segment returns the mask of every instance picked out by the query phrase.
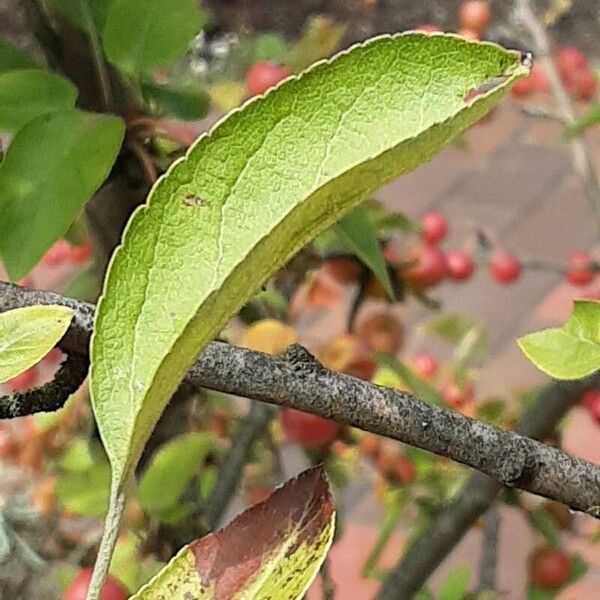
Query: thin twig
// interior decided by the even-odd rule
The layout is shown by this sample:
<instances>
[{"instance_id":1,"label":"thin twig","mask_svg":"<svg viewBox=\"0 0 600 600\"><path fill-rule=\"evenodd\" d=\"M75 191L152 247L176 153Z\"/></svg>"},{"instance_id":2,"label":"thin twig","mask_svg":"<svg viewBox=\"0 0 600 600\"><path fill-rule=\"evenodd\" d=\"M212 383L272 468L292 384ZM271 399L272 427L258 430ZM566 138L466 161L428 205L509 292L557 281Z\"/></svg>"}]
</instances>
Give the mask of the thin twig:
<instances>
[{"instance_id":1,"label":"thin twig","mask_svg":"<svg viewBox=\"0 0 600 600\"><path fill-rule=\"evenodd\" d=\"M394 600L398 598L409 598L417 592L467 532L492 504L503 489L502 484L481 473L476 473L470 477L456 497L442 509L392 570L378 596L378 600ZM520 434L541 440L553 432L557 424L589 388L598 388L600 381L596 378L563 384L556 382L549 384L541 393L533 405L526 411L516 429Z\"/></svg>"},{"instance_id":2,"label":"thin twig","mask_svg":"<svg viewBox=\"0 0 600 600\"><path fill-rule=\"evenodd\" d=\"M550 44L545 28L535 14L528 0L516 0L516 7L517 17L530 34L534 44L534 54L546 73L560 115L567 124L573 124L577 118L575 110L570 98L561 82L559 74L552 59ZM600 184L585 143L581 138L575 138L570 142L575 170L581 178L587 198L595 215L598 227L600 231Z\"/></svg>"},{"instance_id":3,"label":"thin twig","mask_svg":"<svg viewBox=\"0 0 600 600\"><path fill-rule=\"evenodd\" d=\"M150 155L146 150L141 143L131 138L127 143L128 147L136 157L138 159L146 180L149 185L153 185L157 181L158 175L155 166Z\"/></svg>"},{"instance_id":4,"label":"thin twig","mask_svg":"<svg viewBox=\"0 0 600 600\"><path fill-rule=\"evenodd\" d=\"M257 402L252 404L248 413L241 423L238 431L232 441L232 445L221 466L215 488L205 508L204 513L206 520L212 529L216 528L236 491L244 466L248 461L248 457L256 440L262 436L275 414L275 409L271 406Z\"/></svg>"},{"instance_id":5,"label":"thin twig","mask_svg":"<svg viewBox=\"0 0 600 600\"><path fill-rule=\"evenodd\" d=\"M479 576L479 592L495 592L496 588L496 575L498 555L498 538L500 522L500 513L498 503L493 503L484 516L484 522L482 544L482 555L480 563Z\"/></svg>"},{"instance_id":6,"label":"thin twig","mask_svg":"<svg viewBox=\"0 0 600 600\"><path fill-rule=\"evenodd\" d=\"M87 374L88 364L86 357L75 353L70 353L51 381L39 387L22 392L15 391L8 395L0 398L0 419L9 419L38 413L55 411L63 407L68 398L81 386Z\"/></svg>"},{"instance_id":7,"label":"thin twig","mask_svg":"<svg viewBox=\"0 0 600 600\"><path fill-rule=\"evenodd\" d=\"M321 365L301 346L293 345L282 359L219 342L211 342L185 377L193 385L305 411L421 448L471 467L505 484L562 502L574 509L600 517L600 466L570 456L518 433L503 430L469 418L443 407L431 405L405 392L383 387L342 374L332 372ZM0 286L0 311L28 304L62 304L76 308L72 327L76 328L87 321L89 329L65 336L62 347L74 339L84 344L70 350L86 353L91 329L92 306L64 298L57 294L30 290L2 282ZM600 385L600 371L575 388L581 391ZM569 382L555 382L556 389L570 390L574 384Z\"/></svg>"},{"instance_id":8,"label":"thin twig","mask_svg":"<svg viewBox=\"0 0 600 600\"><path fill-rule=\"evenodd\" d=\"M335 600L335 583L332 577L330 569L330 565L329 561L326 557L320 569L322 592L322 596L323 600Z\"/></svg>"}]
</instances>

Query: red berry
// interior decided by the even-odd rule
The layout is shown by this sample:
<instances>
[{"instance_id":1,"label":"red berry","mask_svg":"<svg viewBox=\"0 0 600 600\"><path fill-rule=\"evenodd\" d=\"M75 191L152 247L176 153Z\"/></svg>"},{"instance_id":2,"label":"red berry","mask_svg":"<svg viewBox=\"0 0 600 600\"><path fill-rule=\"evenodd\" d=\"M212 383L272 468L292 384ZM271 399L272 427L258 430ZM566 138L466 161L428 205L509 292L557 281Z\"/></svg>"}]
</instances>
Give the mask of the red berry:
<instances>
[{"instance_id":1,"label":"red berry","mask_svg":"<svg viewBox=\"0 0 600 600\"><path fill-rule=\"evenodd\" d=\"M70 261L77 264L82 263L88 261L92 257L93 253L93 248L90 242L87 242L82 244L72 247L69 258Z\"/></svg>"},{"instance_id":2,"label":"red berry","mask_svg":"<svg viewBox=\"0 0 600 600\"><path fill-rule=\"evenodd\" d=\"M262 94L290 75L289 69L281 65L267 61L262 61L254 64L248 71L246 77L246 87L248 92L251 96Z\"/></svg>"},{"instance_id":3,"label":"red berry","mask_svg":"<svg viewBox=\"0 0 600 600\"><path fill-rule=\"evenodd\" d=\"M586 252L577 251L571 253L568 259L568 267L566 273L566 277L569 282L575 285L584 285L589 283L595 278L594 263L593 258Z\"/></svg>"},{"instance_id":4,"label":"red berry","mask_svg":"<svg viewBox=\"0 0 600 600\"><path fill-rule=\"evenodd\" d=\"M399 319L395 316L389 313L381 313L359 322L355 332L357 336L367 347L376 352L381 352L395 354L400 348L402 344L404 333L404 329Z\"/></svg>"},{"instance_id":5,"label":"red berry","mask_svg":"<svg viewBox=\"0 0 600 600\"><path fill-rule=\"evenodd\" d=\"M358 448L362 454L371 458L377 458L382 450L382 444L381 440L378 436L371 434L367 434L362 438L361 438L358 444Z\"/></svg>"},{"instance_id":6,"label":"red berry","mask_svg":"<svg viewBox=\"0 0 600 600\"><path fill-rule=\"evenodd\" d=\"M591 409L597 406L600 408L600 389L590 389L583 394L580 400L580 404L586 408Z\"/></svg>"},{"instance_id":7,"label":"red berry","mask_svg":"<svg viewBox=\"0 0 600 600\"><path fill-rule=\"evenodd\" d=\"M473 401L475 393L473 385L469 382L460 387L456 383L452 382L445 386L442 392L442 395L446 403L450 406L457 409L463 407L464 405Z\"/></svg>"},{"instance_id":8,"label":"red berry","mask_svg":"<svg viewBox=\"0 0 600 600\"><path fill-rule=\"evenodd\" d=\"M474 31L480 33L484 32L487 28L491 20L491 9L489 3L484 0L466 0L460 5L458 17L462 28Z\"/></svg>"},{"instance_id":9,"label":"red berry","mask_svg":"<svg viewBox=\"0 0 600 600\"><path fill-rule=\"evenodd\" d=\"M19 392L25 391L33 387L36 382L37 378L37 368L34 366L15 377L7 381L6 384L11 390Z\"/></svg>"},{"instance_id":10,"label":"red berry","mask_svg":"<svg viewBox=\"0 0 600 600\"><path fill-rule=\"evenodd\" d=\"M81 570L66 590L62 600L85 600L90 582L92 577L92 568L86 568ZM99 600L127 600L129 593L122 583L110 575L108 575L105 580L102 589L100 593Z\"/></svg>"},{"instance_id":11,"label":"red berry","mask_svg":"<svg viewBox=\"0 0 600 600\"><path fill-rule=\"evenodd\" d=\"M448 226L446 218L439 212L432 211L424 214L420 220L422 229L421 236L424 241L433 244L437 243L444 239L448 230Z\"/></svg>"},{"instance_id":12,"label":"red berry","mask_svg":"<svg viewBox=\"0 0 600 600\"><path fill-rule=\"evenodd\" d=\"M409 259L417 263L403 268L400 273L403 278L418 288L425 288L434 286L443 280L447 273L447 266L445 254L436 246L424 245L417 249Z\"/></svg>"},{"instance_id":13,"label":"red berry","mask_svg":"<svg viewBox=\"0 0 600 600\"><path fill-rule=\"evenodd\" d=\"M548 92L550 89L549 81L543 68L539 63L534 63L531 69L529 77L532 79L534 85L535 91L540 92Z\"/></svg>"},{"instance_id":14,"label":"red berry","mask_svg":"<svg viewBox=\"0 0 600 600\"><path fill-rule=\"evenodd\" d=\"M528 96L535 91L535 87L534 82L531 78L531 76L529 76L519 80L513 85L511 89L511 93L514 97L519 98L523 98Z\"/></svg>"},{"instance_id":15,"label":"red berry","mask_svg":"<svg viewBox=\"0 0 600 600\"><path fill-rule=\"evenodd\" d=\"M471 29L463 28L457 32L459 36L467 40L476 41L480 40L481 38L481 34L476 31Z\"/></svg>"},{"instance_id":16,"label":"red berry","mask_svg":"<svg viewBox=\"0 0 600 600\"><path fill-rule=\"evenodd\" d=\"M570 75L577 71L589 70L589 62L586 55L582 51L575 47L571 46L566 46L559 50L556 55L556 64L561 76Z\"/></svg>"},{"instance_id":17,"label":"red berry","mask_svg":"<svg viewBox=\"0 0 600 600\"><path fill-rule=\"evenodd\" d=\"M580 404L587 409L594 420L600 425L600 390L596 389L590 389L581 397Z\"/></svg>"},{"instance_id":18,"label":"red berry","mask_svg":"<svg viewBox=\"0 0 600 600\"><path fill-rule=\"evenodd\" d=\"M514 84L511 90L512 95L519 98L528 96L534 92L545 92L549 91L549 83L542 67L538 63L534 63L529 75L525 78L521 79Z\"/></svg>"},{"instance_id":19,"label":"red berry","mask_svg":"<svg viewBox=\"0 0 600 600\"><path fill-rule=\"evenodd\" d=\"M440 28L433 24L428 23L424 23L424 24L417 25L414 29L416 31L424 32L425 33L429 33L440 32L441 30Z\"/></svg>"},{"instance_id":20,"label":"red berry","mask_svg":"<svg viewBox=\"0 0 600 600\"><path fill-rule=\"evenodd\" d=\"M69 260L72 250L71 244L66 239L59 239L45 254L42 259L42 264L49 266L57 266L62 264Z\"/></svg>"},{"instance_id":21,"label":"red berry","mask_svg":"<svg viewBox=\"0 0 600 600\"><path fill-rule=\"evenodd\" d=\"M430 353L420 353L413 357L411 362L416 373L423 378L428 378L434 376L437 370L437 361Z\"/></svg>"},{"instance_id":22,"label":"red berry","mask_svg":"<svg viewBox=\"0 0 600 600\"><path fill-rule=\"evenodd\" d=\"M412 460L403 456L399 456L396 460L393 470L395 477L400 484L407 485L411 484L415 480L417 473L415 466Z\"/></svg>"},{"instance_id":23,"label":"red berry","mask_svg":"<svg viewBox=\"0 0 600 600\"><path fill-rule=\"evenodd\" d=\"M563 81L565 88L572 97L579 100L590 100L594 95L596 88L596 80L593 74L590 70L581 70L563 75Z\"/></svg>"},{"instance_id":24,"label":"red berry","mask_svg":"<svg viewBox=\"0 0 600 600\"><path fill-rule=\"evenodd\" d=\"M29 288L33 288L34 286L34 282L32 277L28 276L27 276L19 280L18 284L23 287Z\"/></svg>"},{"instance_id":25,"label":"red berry","mask_svg":"<svg viewBox=\"0 0 600 600\"><path fill-rule=\"evenodd\" d=\"M336 437L340 429L340 425L334 421L329 420L312 414L290 408L286 408L280 414L280 422L287 439L292 442L302 445L309 448L320 448L329 445Z\"/></svg>"},{"instance_id":26,"label":"red berry","mask_svg":"<svg viewBox=\"0 0 600 600\"><path fill-rule=\"evenodd\" d=\"M571 572L571 564L570 560L564 553L557 549L549 547L536 551L530 559L529 569L531 581L538 587L544 589L557 589L564 585L569 579Z\"/></svg>"},{"instance_id":27,"label":"red berry","mask_svg":"<svg viewBox=\"0 0 600 600\"><path fill-rule=\"evenodd\" d=\"M471 276L474 270L474 262L471 256L466 252L459 250L451 251L446 254L446 259L449 278L459 281L467 279Z\"/></svg>"},{"instance_id":28,"label":"red berry","mask_svg":"<svg viewBox=\"0 0 600 600\"><path fill-rule=\"evenodd\" d=\"M503 251L497 251L491 258L489 265L490 272L493 278L500 283L507 284L515 281L519 278L521 271L521 262L513 255Z\"/></svg>"}]
</instances>

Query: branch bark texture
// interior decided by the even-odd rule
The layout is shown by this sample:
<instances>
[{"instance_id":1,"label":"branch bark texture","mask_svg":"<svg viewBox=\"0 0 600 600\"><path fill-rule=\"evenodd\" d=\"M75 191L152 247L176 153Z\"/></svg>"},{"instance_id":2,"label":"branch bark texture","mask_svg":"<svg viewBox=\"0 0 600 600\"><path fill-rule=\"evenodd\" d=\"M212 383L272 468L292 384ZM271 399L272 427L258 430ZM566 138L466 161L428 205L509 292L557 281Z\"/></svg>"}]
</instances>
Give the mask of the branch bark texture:
<instances>
[{"instance_id":1,"label":"branch bark texture","mask_svg":"<svg viewBox=\"0 0 600 600\"><path fill-rule=\"evenodd\" d=\"M504 484L560 501L575 509L600 517L600 466L573 457L518 433L504 430L476 421L444 408L428 404L407 393L379 386L325 369L302 346L292 345L282 359L218 342L210 343L185 377L194 385L308 412L419 447L471 467ZM64 347L75 352L86 353L93 320L93 307L52 293L27 290L9 283L0 283L0 311L30 304L60 304L69 306L76 311L71 330L62 341ZM600 385L600 373L596 373L589 385Z\"/></svg>"}]
</instances>

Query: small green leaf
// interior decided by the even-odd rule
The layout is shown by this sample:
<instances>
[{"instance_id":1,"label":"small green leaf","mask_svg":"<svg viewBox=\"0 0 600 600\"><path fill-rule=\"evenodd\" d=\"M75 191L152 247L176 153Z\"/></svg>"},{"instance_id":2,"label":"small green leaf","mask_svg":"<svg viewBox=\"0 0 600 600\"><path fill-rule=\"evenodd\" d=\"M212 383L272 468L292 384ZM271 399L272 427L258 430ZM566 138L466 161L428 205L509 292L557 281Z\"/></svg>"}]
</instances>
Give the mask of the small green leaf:
<instances>
[{"instance_id":1,"label":"small green leaf","mask_svg":"<svg viewBox=\"0 0 600 600\"><path fill-rule=\"evenodd\" d=\"M252 51L252 62L269 61L279 63L283 62L287 51L287 46L285 40L282 35L277 32L268 32L258 36L254 41Z\"/></svg>"},{"instance_id":2,"label":"small green leaf","mask_svg":"<svg viewBox=\"0 0 600 600\"><path fill-rule=\"evenodd\" d=\"M552 377L559 379L577 379L593 373L600 368L600 301L575 301L574 311L572 315L562 328L553 328L529 334L516 340L522 351L538 368Z\"/></svg>"},{"instance_id":3,"label":"small green leaf","mask_svg":"<svg viewBox=\"0 0 600 600\"><path fill-rule=\"evenodd\" d=\"M581 135L587 131L587 129L600 124L600 102L597 102L588 108L586 112L573 124L569 126L565 129L564 136L567 140Z\"/></svg>"},{"instance_id":4,"label":"small green leaf","mask_svg":"<svg viewBox=\"0 0 600 600\"><path fill-rule=\"evenodd\" d=\"M156 68L165 66L184 55L192 38L200 31L203 24L203 15L196 0L114 0L108 11L103 36L103 45L108 60L128 75L137 78L143 73L147 73Z\"/></svg>"},{"instance_id":5,"label":"small green leaf","mask_svg":"<svg viewBox=\"0 0 600 600\"><path fill-rule=\"evenodd\" d=\"M473 318L460 314L446 314L441 316L432 318L425 323L424 328L426 332L436 335L442 339L453 344L458 344L470 330L478 324Z\"/></svg>"},{"instance_id":6,"label":"small green leaf","mask_svg":"<svg viewBox=\"0 0 600 600\"><path fill-rule=\"evenodd\" d=\"M63 472L59 475L56 485L55 491L57 499L63 507L79 515L92 516L100 516L105 514L109 503L110 477L110 466L106 461L93 464L89 469L77 471L72 470Z\"/></svg>"},{"instance_id":7,"label":"small green leaf","mask_svg":"<svg viewBox=\"0 0 600 600\"><path fill-rule=\"evenodd\" d=\"M210 107L210 97L206 91L198 86L192 87L174 87L167 85L161 85L150 83L143 83L142 90L147 101L155 105L160 113L165 113L170 116L185 120L193 120L203 118L207 113Z\"/></svg>"},{"instance_id":8,"label":"small green leaf","mask_svg":"<svg viewBox=\"0 0 600 600\"><path fill-rule=\"evenodd\" d=\"M113 0L47 0L51 8L65 17L68 22L75 27L89 33L90 20L89 22L89 14L92 18L97 31L102 31L106 20L106 17L109 7Z\"/></svg>"},{"instance_id":9,"label":"small green leaf","mask_svg":"<svg viewBox=\"0 0 600 600\"><path fill-rule=\"evenodd\" d=\"M445 144L491 109L515 79L527 73L517 53L492 44L468 42L452 35L428 35L413 33L374 39L319 64L298 78L291 78L264 96L254 99L222 121L210 134L203 136L152 190L147 205L137 211L129 222L122 244L113 257L98 306L91 350L91 385L94 411L119 490L133 470L153 426L191 363L230 318L278 268L320 233L374 193L381 186L430 159ZM465 102L473 90L492 81L499 85Z\"/></svg>"},{"instance_id":10,"label":"small green leaf","mask_svg":"<svg viewBox=\"0 0 600 600\"><path fill-rule=\"evenodd\" d=\"M0 384L22 373L40 361L57 343L62 338L70 323L74 312L67 307L50 305L43 306L39 305L20 308L8 311L0 314Z\"/></svg>"},{"instance_id":11,"label":"small green leaf","mask_svg":"<svg viewBox=\"0 0 600 600\"><path fill-rule=\"evenodd\" d=\"M557 595L559 591L550 590L546 590L539 588L532 584L529 586L528 591L527 600L553 600Z\"/></svg>"},{"instance_id":12,"label":"small green leaf","mask_svg":"<svg viewBox=\"0 0 600 600\"><path fill-rule=\"evenodd\" d=\"M578 554L576 554L571 557L571 573L568 581L566 585L571 585L580 579L588 572L589 568L588 563Z\"/></svg>"},{"instance_id":13,"label":"small green leaf","mask_svg":"<svg viewBox=\"0 0 600 600\"><path fill-rule=\"evenodd\" d=\"M336 231L343 244L363 262L375 275L387 293L390 299L394 300L394 291L387 267L376 232L370 221L368 212L365 207L359 206L339 221L336 226Z\"/></svg>"},{"instance_id":14,"label":"small green leaf","mask_svg":"<svg viewBox=\"0 0 600 600\"><path fill-rule=\"evenodd\" d=\"M445 405L444 401L440 393L433 387L416 375L413 370L395 358L393 355L384 353L377 353L376 356L378 363L391 370L399 376L402 380L418 397L427 402L437 405Z\"/></svg>"},{"instance_id":15,"label":"small green leaf","mask_svg":"<svg viewBox=\"0 0 600 600\"><path fill-rule=\"evenodd\" d=\"M52 73L37 69L26 69L24 70L13 70L0 73L0 131L14 132L33 119L40 115L73 108L77 97L77 89L70 81Z\"/></svg>"},{"instance_id":16,"label":"small green leaf","mask_svg":"<svg viewBox=\"0 0 600 600\"><path fill-rule=\"evenodd\" d=\"M448 574L441 586L438 596L439 600L464 600L467 596L468 588L470 580L470 570L468 566L464 566L455 569Z\"/></svg>"},{"instance_id":17,"label":"small green leaf","mask_svg":"<svg viewBox=\"0 0 600 600\"><path fill-rule=\"evenodd\" d=\"M138 491L140 504L144 510L150 513L156 513L169 509L176 505L194 476L198 472L204 458L210 449L212 444L210 436L205 433L191 433L182 435L172 439L161 447L156 453L141 478Z\"/></svg>"},{"instance_id":18,"label":"small green leaf","mask_svg":"<svg viewBox=\"0 0 600 600\"><path fill-rule=\"evenodd\" d=\"M0 73L3 72L12 70L35 69L42 69L43 67L27 54L0 39Z\"/></svg>"},{"instance_id":19,"label":"small green leaf","mask_svg":"<svg viewBox=\"0 0 600 600\"><path fill-rule=\"evenodd\" d=\"M555 522L545 509L542 508L528 513L527 514L529 522L533 528L540 532L552 546L556 546L558 544L560 532Z\"/></svg>"},{"instance_id":20,"label":"small green leaf","mask_svg":"<svg viewBox=\"0 0 600 600\"><path fill-rule=\"evenodd\" d=\"M302 598L324 560L333 538L335 516L330 490L321 467L306 471L277 490L266 500L248 509L223 529L189 544L153 579L133 596L130 600L154 600L161 597L214 599L225 598L233 600L256 600L272 598L295 600Z\"/></svg>"},{"instance_id":21,"label":"small green leaf","mask_svg":"<svg viewBox=\"0 0 600 600\"><path fill-rule=\"evenodd\" d=\"M203 501L207 501L210 496L213 492L217 483L219 472L217 467L213 465L207 465L202 471L198 481L198 489L200 496Z\"/></svg>"},{"instance_id":22,"label":"small green leaf","mask_svg":"<svg viewBox=\"0 0 600 600\"><path fill-rule=\"evenodd\" d=\"M39 116L19 130L9 147L0 168L0 255L12 280L20 279L34 266L53 243L63 236L83 206L90 198L107 176L117 156L124 133L123 123L120 118L72 110Z\"/></svg>"}]
</instances>

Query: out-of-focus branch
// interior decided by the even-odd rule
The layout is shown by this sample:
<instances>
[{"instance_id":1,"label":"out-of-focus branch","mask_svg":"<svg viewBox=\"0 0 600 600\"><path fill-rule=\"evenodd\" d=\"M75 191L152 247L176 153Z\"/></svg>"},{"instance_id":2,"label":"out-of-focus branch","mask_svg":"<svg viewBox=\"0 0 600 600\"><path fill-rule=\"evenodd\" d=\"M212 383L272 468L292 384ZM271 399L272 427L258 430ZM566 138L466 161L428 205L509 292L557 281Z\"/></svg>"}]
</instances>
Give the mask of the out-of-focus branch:
<instances>
[{"instance_id":1,"label":"out-of-focus branch","mask_svg":"<svg viewBox=\"0 0 600 600\"><path fill-rule=\"evenodd\" d=\"M248 461L248 456L252 449L254 442L262 436L275 414L275 409L271 406L256 401L251 406L249 411L245 418L241 421L239 429L233 439L231 447L220 468L216 486L204 510L204 516L211 529L215 529L219 524L224 513L236 492L244 466Z\"/></svg>"},{"instance_id":2,"label":"out-of-focus branch","mask_svg":"<svg viewBox=\"0 0 600 600\"><path fill-rule=\"evenodd\" d=\"M505 484L559 501L575 509L600 517L600 466L575 458L523 435L473 420L451 410L429 404L410 394L383 387L326 369L299 345L290 346L283 359L214 341L207 347L185 376L194 385L308 412L418 447L471 467ZM75 308L73 343L78 345L70 350L86 353L91 327L92 306L49 293L30 291L11 284L0 283L0 311L26 304L64 304ZM577 389L581 392L583 388L600 385L600 371ZM574 384L556 382L557 388L571 389ZM68 334L63 340L64 345L70 339ZM90 327L82 330L83 323Z\"/></svg>"},{"instance_id":3,"label":"out-of-focus branch","mask_svg":"<svg viewBox=\"0 0 600 600\"><path fill-rule=\"evenodd\" d=\"M498 555L498 538L500 522L500 515L498 503L493 503L484 516L484 521L482 545L482 553L479 572L479 592L495 592L496 588L496 574Z\"/></svg>"},{"instance_id":4,"label":"out-of-focus branch","mask_svg":"<svg viewBox=\"0 0 600 600\"><path fill-rule=\"evenodd\" d=\"M561 82L559 74L552 59L550 43L544 26L534 13L529 0L517 0L516 5L517 18L530 34L534 44L534 53L536 58L542 66L548 78L558 111L566 124L572 124L578 119L570 98ZM569 142L572 150L574 167L582 181L586 195L596 217L599 230L600 228L600 183L584 141L578 137Z\"/></svg>"},{"instance_id":5,"label":"out-of-focus branch","mask_svg":"<svg viewBox=\"0 0 600 600\"><path fill-rule=\"evenodd\" d=\"M405 555L392 570L380 592L377 600L392 600L400 598L410 598L420 589L430 576L468 531L493 503L503 488L502 484L481 473L475 473L467 482L457 496L438 513L428 527L409 549ZM600 383L598 376L584 380L566 383L552 382L540 394L536 402L526 411L516 429L520 434L539 439L543 439L552 433L557 424L588 389L597 388Z\"/></svg>"}]
</instances>

